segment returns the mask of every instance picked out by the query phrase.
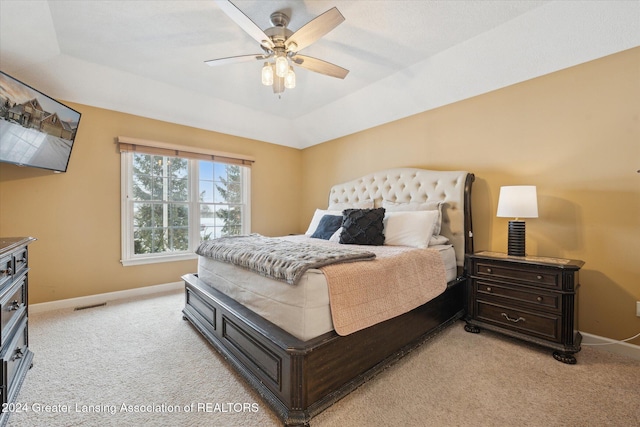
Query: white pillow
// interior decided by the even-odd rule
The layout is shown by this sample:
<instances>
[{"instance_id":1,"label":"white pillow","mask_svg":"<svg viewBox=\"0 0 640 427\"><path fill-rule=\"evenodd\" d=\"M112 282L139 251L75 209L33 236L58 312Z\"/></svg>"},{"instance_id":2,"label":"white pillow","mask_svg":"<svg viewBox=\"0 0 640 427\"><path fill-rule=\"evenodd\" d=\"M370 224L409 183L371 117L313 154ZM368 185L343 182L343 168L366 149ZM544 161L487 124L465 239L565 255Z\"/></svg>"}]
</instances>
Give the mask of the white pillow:
<instances>
[{"instance_id":1,"label":"white pillow","mask_svg":"<svg viewBox=\"0 0 640 427\"><path fill-rule=\"evenodd\" d=\"M435 210L439 213L433 232L434 235L440 235L442 218L442 206L446 203L442 201L430 202L416 202L402 203L383 200L382 203L382 207L384 207L386 212L415 211Z\"/></svg>"},{"instance_id":2,"label":"white pillow","mask_svg":"<svg viewBox=\"0 0 640 427\"><path fill-rule=\"evenodd\" d=\"M384 225L385 241L384 245L399 246L408 246L422 248L427 248L429 244L433 231L434 227L439 215L437 210L425 210L423 211L389 212L385 213Z\"/></svg>"},{"instance_id":3,"label":"white pillow","mask_svg":"<svg viewBox=\"0 0 640 427\"><path fill-rule=\"evenodd\" d=\"M329 239L330 242L339 243L340 241L340 236L343 230L343 227L340 227Z\"/></svg>"},{"instance_id":4,"label":"white pillow","mask_svg":"<svg viewBox=\"0 0 640 427\"><path fill-rule=\"evenodd\" d=\"M429 246L444 245L448 243L449 243L449 239L445 236L439 235L434 235L430 238L429 245Z\"/></svg>"},{"instance_id":5,"label":"white pillow","mask_svg":"<svg viewBox=\"0 0 640 427\"><path fill-rule=\"evenodd\" d=\"M326 210L316 209L309 226L304 235L310 236L314 233L318 226L321 220L324 215L333 215L342 216L342 211L338 210Z\"/></svg>"},{"instance_id":6,"label":"white pillow","mask_svg":"<svg viewBox=\"0 0 640 427\"><path fill-rule=\"evenodd\" d=\"M373 200L364 200L366 201L353 202L330 203L327 210L338 210L342 212L345 209L370 209L374 208L374 204Z\"/></svg>"}]
</instances>

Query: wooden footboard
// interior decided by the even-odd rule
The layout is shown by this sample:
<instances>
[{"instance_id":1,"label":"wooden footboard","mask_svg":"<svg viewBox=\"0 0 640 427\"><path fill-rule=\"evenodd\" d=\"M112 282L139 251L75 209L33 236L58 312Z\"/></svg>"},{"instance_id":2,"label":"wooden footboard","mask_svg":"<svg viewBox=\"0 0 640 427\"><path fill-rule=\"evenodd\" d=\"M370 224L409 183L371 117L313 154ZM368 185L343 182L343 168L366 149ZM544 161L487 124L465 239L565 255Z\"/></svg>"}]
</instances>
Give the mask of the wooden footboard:
<instances>
[{"instance_id":1,"label":"wooden footboard","mask_svg":"<svg viewBox=\"0 0 640 427\"><path fill-rule=\"evenodd\" d=\"M195 275L189 274L182 277L185 282L185 302L184 315L245 379L288 426L308 425L311 418L341 398L436 333L463 315L465 279L459 279L450 283L446 292L428 303L405 314L347 336L339 336L333 331L307 341L301 341L210 286Z\"/></svg>"}]
</instances>

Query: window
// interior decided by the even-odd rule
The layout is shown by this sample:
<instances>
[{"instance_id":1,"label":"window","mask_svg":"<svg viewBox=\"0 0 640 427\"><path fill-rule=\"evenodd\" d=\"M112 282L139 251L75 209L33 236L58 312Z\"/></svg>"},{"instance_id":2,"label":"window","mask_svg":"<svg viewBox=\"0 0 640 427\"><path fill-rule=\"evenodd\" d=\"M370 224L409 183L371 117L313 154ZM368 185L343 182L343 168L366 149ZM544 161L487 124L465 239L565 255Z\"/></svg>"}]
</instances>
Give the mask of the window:
<instances>
[{"instance_id":1,"label":"window","mask_svg":"<svg viewBox=\"0 0 640 427\"><path fill-rule=\"evenodd\" d=\"M207 240L228 235L237 235L243 233L243 186L242 171L240 166L211 162L199 161L199 190L200 230L200 240Z\"/></svg>"},{"instance_id":2,"label":"window","mask_svg":"<svg viewBox=\"0 0 640 427\"><path fill-rule=\"evenodd\" d=\"M133 265L195 258L194 252L201 241L228 235L246 234L250 232L250 168L246 166L187 157L162 155L131 151L123 151L122 156L122 181L123 185L122 206L122 265Z\"/></svg>"}]
</instances>

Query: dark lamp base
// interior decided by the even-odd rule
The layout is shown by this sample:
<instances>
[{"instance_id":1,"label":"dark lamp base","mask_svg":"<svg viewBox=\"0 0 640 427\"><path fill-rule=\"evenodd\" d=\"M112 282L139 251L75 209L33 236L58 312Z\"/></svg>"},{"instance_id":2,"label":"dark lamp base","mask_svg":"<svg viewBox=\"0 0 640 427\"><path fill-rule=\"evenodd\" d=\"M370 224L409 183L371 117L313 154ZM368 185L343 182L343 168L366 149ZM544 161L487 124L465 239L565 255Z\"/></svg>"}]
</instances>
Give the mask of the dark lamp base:
<instances>
[{"instance_id":1,"label":"dark lamp base","mask_svg":"<svg viewBox=\"0 0 640 427\"><path fill-rule=\"evenodd\" d=\"M508 256L525 256L525 222L518 220L510 220L508 227Z\"/></svg>"}]
</instances>

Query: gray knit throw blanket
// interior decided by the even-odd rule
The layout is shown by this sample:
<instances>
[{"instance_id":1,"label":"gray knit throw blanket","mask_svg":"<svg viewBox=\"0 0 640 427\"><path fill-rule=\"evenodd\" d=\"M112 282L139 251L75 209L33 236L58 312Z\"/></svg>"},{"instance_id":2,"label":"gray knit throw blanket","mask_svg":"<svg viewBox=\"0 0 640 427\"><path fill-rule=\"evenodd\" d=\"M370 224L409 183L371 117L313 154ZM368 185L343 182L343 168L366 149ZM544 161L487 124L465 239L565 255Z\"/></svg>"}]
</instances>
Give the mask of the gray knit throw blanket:
<instances>
[{"instance_id":1,"label":"gray knit throw blanket","mask_svg":"<svg viewBox=\"0 0 640 427\"><path fill-rule=\"evenodd\" d=\"M243 267L264 276L295 285L307 270L337 263L375 259L375 253L340 246L332 247L301 242L293 242L276 238L271 238L256 234L250 235L232 236L224 237L202 242L196 250L196 254Z\"/></svg>"}]
</instances>

